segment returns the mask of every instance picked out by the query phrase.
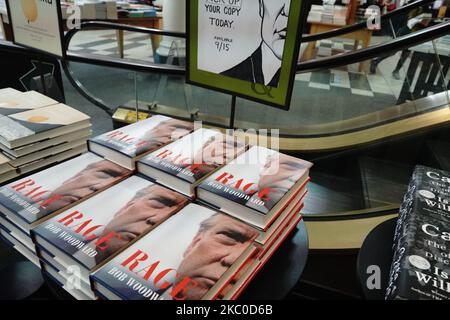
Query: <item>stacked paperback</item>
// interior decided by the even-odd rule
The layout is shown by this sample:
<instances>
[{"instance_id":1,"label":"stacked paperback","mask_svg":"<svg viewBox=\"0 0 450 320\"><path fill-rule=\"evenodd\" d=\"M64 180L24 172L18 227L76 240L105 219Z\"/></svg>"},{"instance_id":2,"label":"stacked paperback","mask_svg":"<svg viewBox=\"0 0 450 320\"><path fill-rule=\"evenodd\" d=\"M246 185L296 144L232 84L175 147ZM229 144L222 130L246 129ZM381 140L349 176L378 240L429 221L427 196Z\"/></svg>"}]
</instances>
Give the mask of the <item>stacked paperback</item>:
<instances>
[{"instance_id":1,"label":"stacked paperback","mask_svg":"<svg viewBox=\"0 0 450 320\"><path fill-rule=\"evenodd\" d=\"M39 93L32 91L23 93L10 88L0 89L0 184L17 176L34 171L45 166L76 156L86 151L86 141L91 133L90 117L66 105L62 104Z\"/></svg>"},{"instance_id":2,"label":"stacked paperback","mask_svg":"<svg viewBox=\"0 0 450 320\"><path fill-rule=\"evenodd\" d=\"M334 11L334 5L325 4L322 6L323 8L321 20L324 23L328 24L332 24L333 23Z\"/></svg>"},{"instance_id":3,"label":"stacked paperback","mask_svg":"<svg viewBox=\"0 0 450 320\"><path fill-rule=\"evenodd\" d=\"M323 7L320 5L313 5L315 4L311 5L311 8L308 15L307 20L308 23L317 22L321 22L322 18L323 11Z\"/></svg>"},{"instance_id":4,"label":"stacked paperback","mask_svg":"<svg viewBox=\"0 0 450 320\"><path fill-rule=\"evenodd\" d=\"M18 176L17 170L9 164L9 158L8 158L2 154L0 154L0 183L14 178Z\"/></svg>"},{"instance_id":5,"label":"stacked paperback","mask_svg":"<svg viewBox=\"0 0 450 320\"><path fill-rule=\"evenodd\" d=\"M333 19L333 23L337 25L345 25L346 23L348 8L344 6L335 6L334 11Z\"/></svg>"},{"instance_id":6,"label":"stacked paperback","mask_svg":"<svg viewBox=\"0 0 450 320\"><path fill-rule=\"evenodd\" d=\"M81 20L117 20L118 16L117 9L117 2L113 0L76 0L75 3L79 8L81 12ZM67 19L69 16L67 8L73 5L73 3L64 1L66 2L61 2L62 14L63 19Z\"/></svg>"},{"instance_id":7,"label":"stacked paperback","mask_svg":"<svg viewBox=\"0 0 450 320\"><path fill-rule=\"evenodd\" d=\"M346 6L332 5L328 4L320 5L315 5L313 4L307 18L308 23L317 23L332 24L342 26L346 24L348 9Z\"/></svg>"},{"instance_id":8,"label":"stacked paperback","mask_svg":"<svg viewBox=\"0 0 450 320\"><path fill-rule=\"evenodd\" d=\"M243 141L210 129L195 128L193 123L162 116L154 116L144 121L89 139L89 153L48 170L4 187L0 189L1 223L5 235L28 249L27 255L40 264L44 273L78 299L147 300L186 300L236 299L300 221L311 163L262 147L249 145ZM83 169L82 163L89 165Z\"/></svg>"},{"instance_id":9,"label":"stacked paperback","mask_svg":"<svg viewBox=\"0 0 450 320\"><path fill-rule=\"evenodd\" d=\"M386 299L429 300L450 300L449 261L449 252L448 247L450 239L450 173L422 166L417 166L414 172L401 206L394 237L394 251L387 292Z\"/></svg>"}]
</instances>

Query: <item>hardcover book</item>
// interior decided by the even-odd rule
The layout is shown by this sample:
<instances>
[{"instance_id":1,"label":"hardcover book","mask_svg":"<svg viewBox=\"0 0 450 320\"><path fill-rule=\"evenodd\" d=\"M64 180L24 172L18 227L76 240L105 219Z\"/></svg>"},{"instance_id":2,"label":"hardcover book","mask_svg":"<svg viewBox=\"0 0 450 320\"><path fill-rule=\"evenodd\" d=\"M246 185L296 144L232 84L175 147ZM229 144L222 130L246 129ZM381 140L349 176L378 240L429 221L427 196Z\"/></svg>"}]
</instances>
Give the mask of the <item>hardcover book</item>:
<instances>
[{"instance_id":1,"label":"hardcover book","mask_svg":"<svg viewBox=\"0 0 450 320\"><path fill-rule=\"evenodd\" d=\"M428 300L450 300L450 282L448 278L449 271L448 248L450 229L450 173L444 171L417 165L402 204L394 238L394 255L386 297L388 299Z\"/></svg>"},{"instance_id":2,"label":"hardcover book","mask_svg":"<svg viewBox=\"0 0 450 320\"><path fill-rule=\"evenodd\" d=\"M108 299L125 300L187 300L212 299L227 283L241 266L255 255L258 249L253 242L258 233L255 229L229 216L194 204L190 204L176 215L173 216L151 232L118 255L91 276L93 286L95 290Z\"/></svg>"},{"instance_id":3,"label":"hardcover book","mask_svg":"<svg viewBox=\"0 0 450 320\"><path fill-rule=\"evenodd\" d=\"M47 106L51 105L58 104L58 102L40 93L35 91L21 92L11 88L6 88L4 89L0 89L0 114L5 116L30 110L34 109L38 109Z\"/></svg>"},{"instance_id":4,"label":"hardcover book","mask_svg":"<svg viewBox=\"0 0 450 320\"><path fill-rule=\"evenodd\" d=\"M2 226L6 228L11 232L12 236L20 242L25 246L31 251L35 253L36 249L34 244L28 234L27 234L21 229L15 226L12 221L9 220L4 216L0 214L0 226Z\"/></svg>"},{"instance_id":5,"label":"hardcover book","mask_svg":"<svg viewBox=\"0 0 450 320\"><path fill-rule=\"evenodd\" d=\"M285 209L279 216L270 226L265 232L261 232L256 241L260 244L264 246L273 241L274 237L278 234L280 229L284 228L285 225L291 220L293 216L298 214L304 205L304 199L308 191L304 188L299 189L299 194L293 198L293 199Z\"/></svg>"},{"instance_id":6,"label":"hardcover book","mask_svg":"<svg viewBox=\"0 0 450 320\"><path fill-rule=\"evenodd\" d=\"M217 131L202 128L183 138L146 156L137 163L138 171L156 181L188 196L192 197L196 194L194 188L207 176L246 150L246 144L231 136L227 136Z\"/></svg>"},{"instance_id":7,"label":"hardcover book","mask_svg":"<svg viewBox=\"0 0 450 320\"><path fill-rule=\"evenodd\" d=\"M3 226L0 226L0 234L3 239L12 247L26 258L36 266L41 269L39 259L36 255L35 253L30 250L13 236L9 230Z\"/></svg>"},{"instance_id":8,"label":"hardcover book","mask_svg":"<svg viewBox=\"0 0 450 320\"><path fill-rule=\"evenodd\" d=\"M20 91L13 88L7 87L9 88L4 88L0 89L0 96L2 99L10 96L19 95L23 93L23 92Z\"/></svg>"},{"instance_id":9,"label":"hardcover book","mask_svg":"<svg viewBox=\"0 0 450 320\"><path fill-rule=\"evenodd\" d=\"M91 287L89 283L87 283L75 274L73 273L77 271L77 266L72 266L67 268L62 265L57 261L55 256L44 248L40 246L36 246L37 254L41 262L42 270L48 272L58 280L58 282L77 289L80 294L88 297L92 300L96 299L96 296Z\"/></svg>"},{"instance_id":10,"label":"hardcover book","mask_svg":"<svg viewBox=\"0 0 450 320\"><path fill-rule=\"evenodd\" d=\"M217 300L237 300L254 278L263 268L272 256L285 241L287 237L295 231L296 226L300 223L302 216L298 212L293 216L292 216L278 233L271 244L263 247L255 258L248 261L222 291L218 295ZM303 259L307 259L306 255Z\"/></svg>"},{"instance_id":11,"label":"hardcover book","mask_svg":"<svg viewBox=\"0 0 450 320\"><path fill-rule=\"evenodd\" d=\"M70 107L63 104L57 104L34 110L31 110L6 116L0 116L0 142L8 148L13 149L28 144L78 130L90 126L90 117Z\"/></svg>"},{"instance_id":12,"label":"hardcover book","mask_svg":"<svg viewBox=\"0 0 450 320\"><path fill-rule=\"evenodd\" d=\"M36 243L55 255L66 268L72 265L79 265L83 270L81 274L83 281L89 283L89 273L109 258L177 212L187 204L187 198L175 192L137 176L133 176L83 202L45 221L33 229L32 233Z\"/></svg>"},{"instance_id":13,"label":"hardcover book","mask_svg":"<svg viewBox=\"0 0 450 320\"><path fill-rule=\"evenodd\" d=\"M41 150L54 146L73 141L78 139L82 139L87 140L90 136L92 132L90 126L70 133L40 141L32 144L16 148L17 149L10 149L0 143L0 149L6 154L11 156L15 158L22 157Z\"/></svg>"},{"instance_id":14,"label":"hardcover book","mask_svg":"<svg viewBox=\"0 0 450 320\"><path fill-rule=\"evenodd\" d=\"M81 145L83 146L76 147L66 151L54 155L48 156L24 165L18 168L19 173L22 175L29 173L33 173L37 170L44 168L48 168L48 166L57 164L80 155L86 153L87 149L87 145Z\"/></svg>"},{"instance_id":15,"label":"hardcover book","mask_svg":"<svg viewBox=\"0 0 450 320\"><path fill-rule=\"evenodd\" d=\"M304 188L309 179L309 171L312 163L262 147L253 146L246 152L204 180L198 187L197 194L199 199L218 209L245 221L263 230L267 230L271 223L282 213L299 189Z\"/></svg>"},{"instance_id":16,"label":"hardcover book","mask_svg":"<svg viewBox=\"0 0 450 320\"><path fill-rule=\"evenodd\" d=\"M83 290L77 289L76 284L70 283L67 279L63 277L62 272L57 270L48 264L43 264L42 269L43 275L47 277L58 285L72 296L77 300L88 301L95 300L96 298L86 294ZM72 277L73 280L73 274Z\"/></svg>"},{"instance_id":17,"label":"hardcover book","mask_svg":"<svg viewBox=\"0 0 450 320\"><path fill-rule=\"evenodd\" d=\"M14 170L9 163L10 161L11 160L0 153L0 175L4 173L8 172L12 170Z\"/></svg>"},{"instance_id":18,"label":"hardcover book","mask_svg":"<svg viewBox=\"0 0 450 320\"><path fill-rule=\"evenodd\" d=\"M17 168L24 165L46 157L54 155L74 148L86 145L86 138L82 138L60 144L58 145L49 147L32 153L21 157L14 157L5 152L4 155L8 157L10 160L9 164L15 168Z\"/></svg>"},{"instance_id":19,"label":"hardcover book","mask_svg":"<svg viewBox=\"0 0 450 320\"><path fill-rule=\"evenodd\" d=\"M194 123L183 121L160 115L156 115L147 119L127 126L123 128L106 133L89 140L89 150L102 156L112 161L130 169L135 169L135 162L145 155L164 146L169 143L178 139L188 134L194 130Z\"/></svg>"},{"instance_id":20,"label":"hardcover book","mask_svg":"<svg viewBox=\"0 0 450 320\"><path fill-rule=\"evenodd\" d=\"M0 188L0 211L20 227L28 233L31 227L40 219L48 215L58 213L96 193L105 189L118 182L132 173L128 170L111 162L103 159L91 153L88 153L40 172L13 182Z\"/></svg>"},{"instance_id":21,"label":"hardcover book","mask_svg":"<svg viewBox=\"0 0 450 320\"><path fill-rule=\"evenodd\" d=\"M7 181L11 180L19 176L19 174L15 169L11 167L12 169L8 171L4 172L0 174L0 186L3 184L7 183Z\"/></svg>"}]
</instances>

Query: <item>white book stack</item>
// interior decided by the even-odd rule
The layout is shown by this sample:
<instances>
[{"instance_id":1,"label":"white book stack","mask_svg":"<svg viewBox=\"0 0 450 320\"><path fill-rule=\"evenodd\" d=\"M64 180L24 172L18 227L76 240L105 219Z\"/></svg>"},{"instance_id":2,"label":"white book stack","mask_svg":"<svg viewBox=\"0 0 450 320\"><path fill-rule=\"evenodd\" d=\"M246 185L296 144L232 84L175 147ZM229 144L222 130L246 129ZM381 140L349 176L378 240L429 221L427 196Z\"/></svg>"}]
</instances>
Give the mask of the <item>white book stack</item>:
<instances>
[{"instance_id":1,"label":"white book stack","mask_svg":"<svg viewBox=\"0 0 450 320\"><path fill-rule=\"evenodd\" d=\"M322 19L323 7L319 5L312 5L311 8L310 12L309 12L307 21L310 23L315 22L321 22Z\"/></svg>"},{"instance_id":2,"label":"white book stack","mask_svg":"<svg viewBox=\"0 0 450 320\"><path fill-rule=\"evenodd\" d=\"M21 92L11 88L0 89L0 184L18 176L83 153L87 150L86 142L91 133L90 117L70 107L60 103L35 91Z\"/></svg>"},{"instance_id":3,"label":"white book stack","mask_svg":"<svg viewBox=\"0 0 450 320\"><path fill-rule=\"evenodd\" d=\"M331 24L333 23L334 13L334 5L329 5L325 4L323 5L322 22L324 23Z\"/></svg>"},{"instance_id":4,"label":"white book stack","mask_svg":"<svg viewBox=\"0 0 450 320\"><path fill-rule=\"evenodd\" d=\"M107 7L105 2L101 1L102 2L96 3L96 19L100 20L104 20L107 19Z\"/></svg>"},{"instance_id":5,"label":"white book stack","mask_svg":"<svg viewBox=\"0 0 450 320\"><path fill-rule=\"evenodd\" d=\"M117 7L118 5L116 1L105 1L106 7L106 18L109 20L117 20L118 18L118 14Z\"/></svg>"},{"instance_id":6,"label":"white book stack","mask_svg":"<svg viewBox=\"0 0 450 320\"><path fill-rule=\"evenodd\" d=\"M96 17L96 8L94 3L83 3L81 6L81 15L83 20L94 20Z\"/></svg>"},{"instance_id":7,"label":"white book stack","mask_svg":"<svg viewBox=\"0 0 450 320\"><path fill-rule=\"evenodd\" d=\"M335 6L334 10L333 23L339 25L344 25L346 24L347 8L348 7L342 6Z\"/></svg>"},{"instance_id":8,"label":"white book stack","mask_svg":"<svg viewBox=\"0 0 450 320\"><path fill-rule=\"evenodd\" d=\"M96 20L94 19L103 20L107 19L110 20L116 20L118 17L117 11L117 7L118 3L116 1L108 0L80 0L75 3L80 6L82 18L84 20Z\"/></svg>"}]
</instances>

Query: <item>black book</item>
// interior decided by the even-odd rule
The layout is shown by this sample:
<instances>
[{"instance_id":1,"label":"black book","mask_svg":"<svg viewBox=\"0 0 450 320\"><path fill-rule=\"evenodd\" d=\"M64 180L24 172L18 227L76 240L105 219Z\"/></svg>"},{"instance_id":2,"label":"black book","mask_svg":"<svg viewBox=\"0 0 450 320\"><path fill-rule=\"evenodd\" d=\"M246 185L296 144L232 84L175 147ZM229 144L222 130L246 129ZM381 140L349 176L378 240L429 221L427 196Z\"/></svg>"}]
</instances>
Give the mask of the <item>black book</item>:
<instances>
[{"instance_id":1,"label":"black book","mask_svg":"<svg viewBox=\"0 0 450 320\"><path fill-rule=\"evenodd\" d=\"M444 171L421 166L417 166L402 205L398 222L395 232L394 255L386 297L388 299L427 300L446 300L450 298L450 282L449 278L450 272L449 247L450 239L450 173Z\"/></svg>"}]
</instances>

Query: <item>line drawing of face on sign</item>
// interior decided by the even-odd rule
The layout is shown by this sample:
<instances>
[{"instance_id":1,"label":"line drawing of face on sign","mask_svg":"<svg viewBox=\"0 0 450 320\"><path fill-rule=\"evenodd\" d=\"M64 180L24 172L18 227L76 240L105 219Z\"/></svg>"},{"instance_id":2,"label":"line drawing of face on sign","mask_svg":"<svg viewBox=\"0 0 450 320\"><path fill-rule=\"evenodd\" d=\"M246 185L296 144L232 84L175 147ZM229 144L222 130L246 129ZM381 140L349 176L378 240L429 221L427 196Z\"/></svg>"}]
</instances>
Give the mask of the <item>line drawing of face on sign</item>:
<instances>
[{"instance_id":1,"label":"line drawing of face on sign","mask_svg":"<svg viewBox=\"0 0 450 320\"><path fill-rule=\"evenodd\" d=\"M38 16L38 10L36 2L36 0L21 0L21 6L23 13L26 18L28 22L28 23L36 21Z\"/></svg>"},{"instance_id":2,"label":"line drawing of face on sign","mask_svg":"<svg viewBox=\"0 0 450 320\"><path fill-rule=\"evenodd\" d=\"M261 36L263 41L272 51L276 57L280 60L282 59L284 48L287 31L290 6L291 0L259 0L260 4L260 15L262 19L261 30Z\"/></svg>"},{"instance_id":3,"label":"line drawing of face on sign","mask_svg":"<svg viewBox=\"0 0 450 320\"><path fill-rule=\"evenodd\" d=\"M281 72L282 62L287 34L288 28L288 22L291 0L258 0L255 4L255 9L258 10L261 20L261 25L256 27L260 29L260 44L253 53L242 61L231 68L221 72L222 75L247 81L257 84L261 84L271 87L278 87ZM249 16L247 19L254 18Z\"/></svg>"}]
</instances>

